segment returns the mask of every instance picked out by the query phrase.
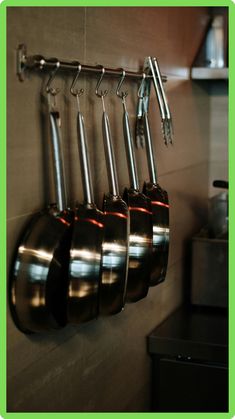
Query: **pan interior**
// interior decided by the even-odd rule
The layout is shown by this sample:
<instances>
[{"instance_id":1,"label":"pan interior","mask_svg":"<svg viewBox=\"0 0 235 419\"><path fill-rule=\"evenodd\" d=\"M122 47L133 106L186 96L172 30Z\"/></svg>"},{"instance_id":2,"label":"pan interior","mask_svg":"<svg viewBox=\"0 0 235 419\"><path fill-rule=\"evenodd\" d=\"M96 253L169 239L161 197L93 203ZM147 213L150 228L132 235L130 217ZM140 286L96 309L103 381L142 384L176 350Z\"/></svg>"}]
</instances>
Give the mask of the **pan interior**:
<instances>
[{"instance_id":1,"label":"pan interior","mask_svg":"<svg viewBox=\"0 0 235 419\"><path fill-rule=\"evenodd\" d=\"M101 283L99 297L99 312L104 315L113 314L120 312L124 306L125 300L128 262L129 228L128 205L118 196L110 194L104 196L103 204L104 220L104 238L102 246L102 270Z\"/></svg>"},{"instance_id":2,"label":"pan interior","mask_svg":"<svg viewBox=\"0 0 235 419\"><path fill-rule=\"evenodd\" d=\"M65 325L65 299L64 297L67 285L67 279L68 275L67 268L71 234L71 226L72 216L68 212L64 212L55 214L50 211L45 211L31 220L25 230L18 247L11 271L12 276L10 281L11 287L11 307L13 314L13 318L16 324L21 330L35 332L61 327Z\"/></svg>"},{"instance_id":3,"label":"pan interior","mask_svg":"<svg viewBox=\"0 0 235 419\"><path fill-rule=\"evenodd\" d=\"M149 286L152 252L152 218L151 201L143 194L132 189L126 189L124 192L124 199L128 205L130 216L129 254L128 278L127 285L127 301L131 302L137 301L147 295Z\"/></svg>"},{"instance_id":4,"label":"pan interior","mask_svg":"<svg viewBox=\"0 0 235 419\"><path fill-rule=\"evenodd\" d=\"M101 269L101 260L102 246L104 226L103 213L96 208L95 205L79 205L75 213L75 218L70 252L69 273L69 283L67 307L67 316L69 321L73 323L79 323L87 321L97 317L98 313L98 293L100 281Z\"/></svg>"},{"instance_id":5,"label":"pan interior","mask_svg":"<svg viewBox=\"0 0 235 419\"><path fill-rule=\"evenodd\" d=\"M153 251L151 267L151 276L150 285L156 285L164 280L166 276L167 266L168 262L169 244L169 204L167 192L161 188L158 184L154 184L149 182L144 184L144 193L150 198L152 206L153 220Z\"/></svg>"}]
</instances>

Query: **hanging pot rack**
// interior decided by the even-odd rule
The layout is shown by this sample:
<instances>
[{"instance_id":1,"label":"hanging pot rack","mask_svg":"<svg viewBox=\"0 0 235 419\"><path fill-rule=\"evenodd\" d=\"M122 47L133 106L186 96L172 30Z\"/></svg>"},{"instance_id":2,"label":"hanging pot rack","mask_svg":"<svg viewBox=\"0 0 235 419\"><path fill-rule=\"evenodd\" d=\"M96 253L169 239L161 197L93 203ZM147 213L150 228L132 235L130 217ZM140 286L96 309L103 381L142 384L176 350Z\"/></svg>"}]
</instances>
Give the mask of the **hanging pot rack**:
<instances>
[{"instance_id":1,"label":"hanging pot rack","mask_svg":"<svg viewBox=\"0 0 235 419\"><path fill-rule=\"evenodd\" d=\"M27 55L27 49L25 44L20 44L17 49L17 74L20 81L24 81L26 71L38 70L41 71L53 71L57 66L57 70L69 72L77 71L79 65L80 69L80 73L98 75L105 71L105 75L125 78L123 77L138 81L145 79L144 87L142 93L139 97L137 108L136 131L136 145L144 147L145 143L143 133L143 113L147 110L150 96L150 85L153 83L158 103L162 125L162 131L165 144L172 144L173 138L172 118L162 83L167 81L167 76L161 74L157 59L154 57L146 57L143 66L143 70L137 72L126 70L123 68L108 68L101 65L91 66L93 65L82 64L76 60L71 61L63 60L56 58L47 58L41 55Z\"/></svg>"},{"instance_id":2,"label":"hanging pot rack","mask_svg":"<svg viewBox=\"0 0 235 419\"><path fill-rule=\"evenodd\" d=\"M76 71L78 61L74 60L69 61L65 60L61 60L56 58L46 58L41 55L27 55L27 49L25 44L20 44L17 49L17 74L20 81L24 81L25 77L25 70L51 70L55 66L55 62L58 61L60 64L60 70L67 71ZM99 74L102 70L102 66L99 65L95 66L85 64L81 64L81 73L90 74ZM122 77L123 68L114 69L116 68L109 68L105 67L105 74L109 76L113 76ZM140 80L143 76L143 72L136 72L128 70L125 70L125 77L128 78ZM164 75L160 75L163 82L167 82L167 77ZM146 74L146 77L152 79L152 74Z\"/></svg>"}]
</instances>

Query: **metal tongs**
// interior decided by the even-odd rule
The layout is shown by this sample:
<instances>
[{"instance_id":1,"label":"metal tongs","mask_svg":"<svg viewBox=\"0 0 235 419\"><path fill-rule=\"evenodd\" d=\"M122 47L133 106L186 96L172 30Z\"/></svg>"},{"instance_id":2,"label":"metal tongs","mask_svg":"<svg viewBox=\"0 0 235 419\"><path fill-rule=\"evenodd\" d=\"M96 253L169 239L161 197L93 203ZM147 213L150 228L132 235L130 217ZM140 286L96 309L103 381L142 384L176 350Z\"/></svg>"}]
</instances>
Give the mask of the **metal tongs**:
<instances>
[{"instance_id":1,"label":"metal tongs","mask_svg":"<svg viewBox=\"0 0 235 419\"><path fill-rule=\"evenodd\" d=\"M159 66L157 58L148 56L145 61L145 74L151 74L158 102L162 124L162 131L164 140L166 147L169 144L173 144L173 129L172 118L163 85ZM144 144L144 134L143 117L144 111L147 111L149 103L151 83L151 78L146 77L145 82L141 85L140 98L138 104L137 116L136 135L137 147L141 145L143 148Z\"/></svg>"}]
</instances>

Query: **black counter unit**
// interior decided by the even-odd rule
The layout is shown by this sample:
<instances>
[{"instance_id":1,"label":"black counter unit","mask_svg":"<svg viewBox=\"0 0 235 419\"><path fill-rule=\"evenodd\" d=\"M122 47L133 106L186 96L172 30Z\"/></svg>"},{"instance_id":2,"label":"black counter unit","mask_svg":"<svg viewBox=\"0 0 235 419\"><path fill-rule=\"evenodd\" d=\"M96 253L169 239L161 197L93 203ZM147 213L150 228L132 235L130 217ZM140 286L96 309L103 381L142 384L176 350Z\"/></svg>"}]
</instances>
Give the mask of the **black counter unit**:
<instances>
[{"instance_id":1,"label":"black counter unit","mask_svg":"<svg viewBox=\"0 0 235 419\"><path fill-rule=\"evenodd\" d=\"M189 308L181 307L152 332L148 337L148 351L152 358L153 367L152 374L152 411L171 412L228 412L228 322L227 312L221 310L196 308Z\"/></svg>"}]
</instances>

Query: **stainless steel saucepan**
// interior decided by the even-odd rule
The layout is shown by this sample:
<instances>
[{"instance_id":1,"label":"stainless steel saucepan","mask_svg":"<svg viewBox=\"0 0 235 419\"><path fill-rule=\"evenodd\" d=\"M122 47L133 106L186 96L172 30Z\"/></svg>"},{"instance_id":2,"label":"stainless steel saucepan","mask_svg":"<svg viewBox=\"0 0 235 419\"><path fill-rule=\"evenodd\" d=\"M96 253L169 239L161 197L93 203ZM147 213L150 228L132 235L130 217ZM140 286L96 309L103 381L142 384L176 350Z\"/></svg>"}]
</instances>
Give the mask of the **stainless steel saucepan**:
<instances>
[{"instance_id":1,"label":"stainless steel saucepan","mask_svg":"<svg viewBox=\"0 0 235 419\"><path fill-rule=\"evenodd\" d=\"M22 332L39 332L64 326L66 322L66 296L67 290L69 251L71 239L71 230L72 214L70 210L66 209L66 193L61 145L60 116L55 104L51 104L51 96L56 95L59 90L49 87L59 66L58 62L48 82L47 87L52 144L54 160L54 171L57 199L57 203L42 212L35 215L28 224L23 234L14 259L10 288L10 305L14 321Z\"/></svg>"},{"instance_id":2,"label":"stainless steel saucepan","mask_svg":"<svg viewBox=\"0 0 235 419\"><path fill-rule=\"evenodd\" d=\"M129 225L128 206L120 196L119 191L113 145L111 135L110 125L108 115L105 109L104 98L108 92L107 90L99 92L98 91L105 72L103 67L102 72L96 88L96 95L102 99L103 110L102 121L104 147L109 183L109 193L105 194L103 202L104 222L104 238L102 248L102 272L99 296L99 313L105 315L111 315L119 312L124 308L126 291L128 262Z\"/></svg>"},{"instance_id":3,"label":"stainless steel saucepan","mask_svg":"<svg viewBox=\"0 0 235 419\"><path fill-rule=\"evenodd\" d=\"M129 119L126 107L126 100L127 92L119 92L125 77L125 71L123 70L122 77L118 85L116 93L122 99L123 107L123 128L125 143L130 183L130 187L125 189L123 197L127 204L129 209L130 219L129 252L128 279L127 282L127 301L134 302L139 300L147 295L150 281L150 273L152 253L152 218L151 203L150 199L140 192L135 158L133 141L130 128Z\"/></svg>"},{"instance_id":4,"label":"stainless steel saucepan","mask_svg":"<svg viewBox=\"0 0 235 419\"><path fill-rule=\"evenodd\" d=\"M151 269L151 274L150 285L153 286L165 280L166 275L169 249L169 206L168 195L166 191L162 189L158 182L157 172L153 149L151 134L148 116L148 97L143 95L141 98L143 105L143 110L142 114L146 146L146 150L149 174L149 181L144 183L143 191L151 200L152 208L153 230L153 249ZM145 75L144 73L142 83L149 83L150 81L145 80ZM139 93L142 89L140 85ZM148 87L146 91L151 91Z\"/></svg>"},{"instance_id":5,"label":"stainless steel saucepan","mask_svg":"<svg viewBox=\"0 0 235 419\"><path fill-rule=\"evenodd\" d=\"M69 287L67 307L67 311L68 321L74 323L81 323L98 317L98 296L101 277L101 262L104 221L103 213L98 210L94 202L93 188L92 185L87 143L83 116L80 110L79 97L83 92L83 88L79 91L73 89L81 70L80 64L78 64L78 71L71 87L71 92L77 99L78 106L77 123L78 143L82 180L84 195L84 202L77 207L75 213L75 217L70 255L69 272Z\"/></svg>"}]
</instances>

